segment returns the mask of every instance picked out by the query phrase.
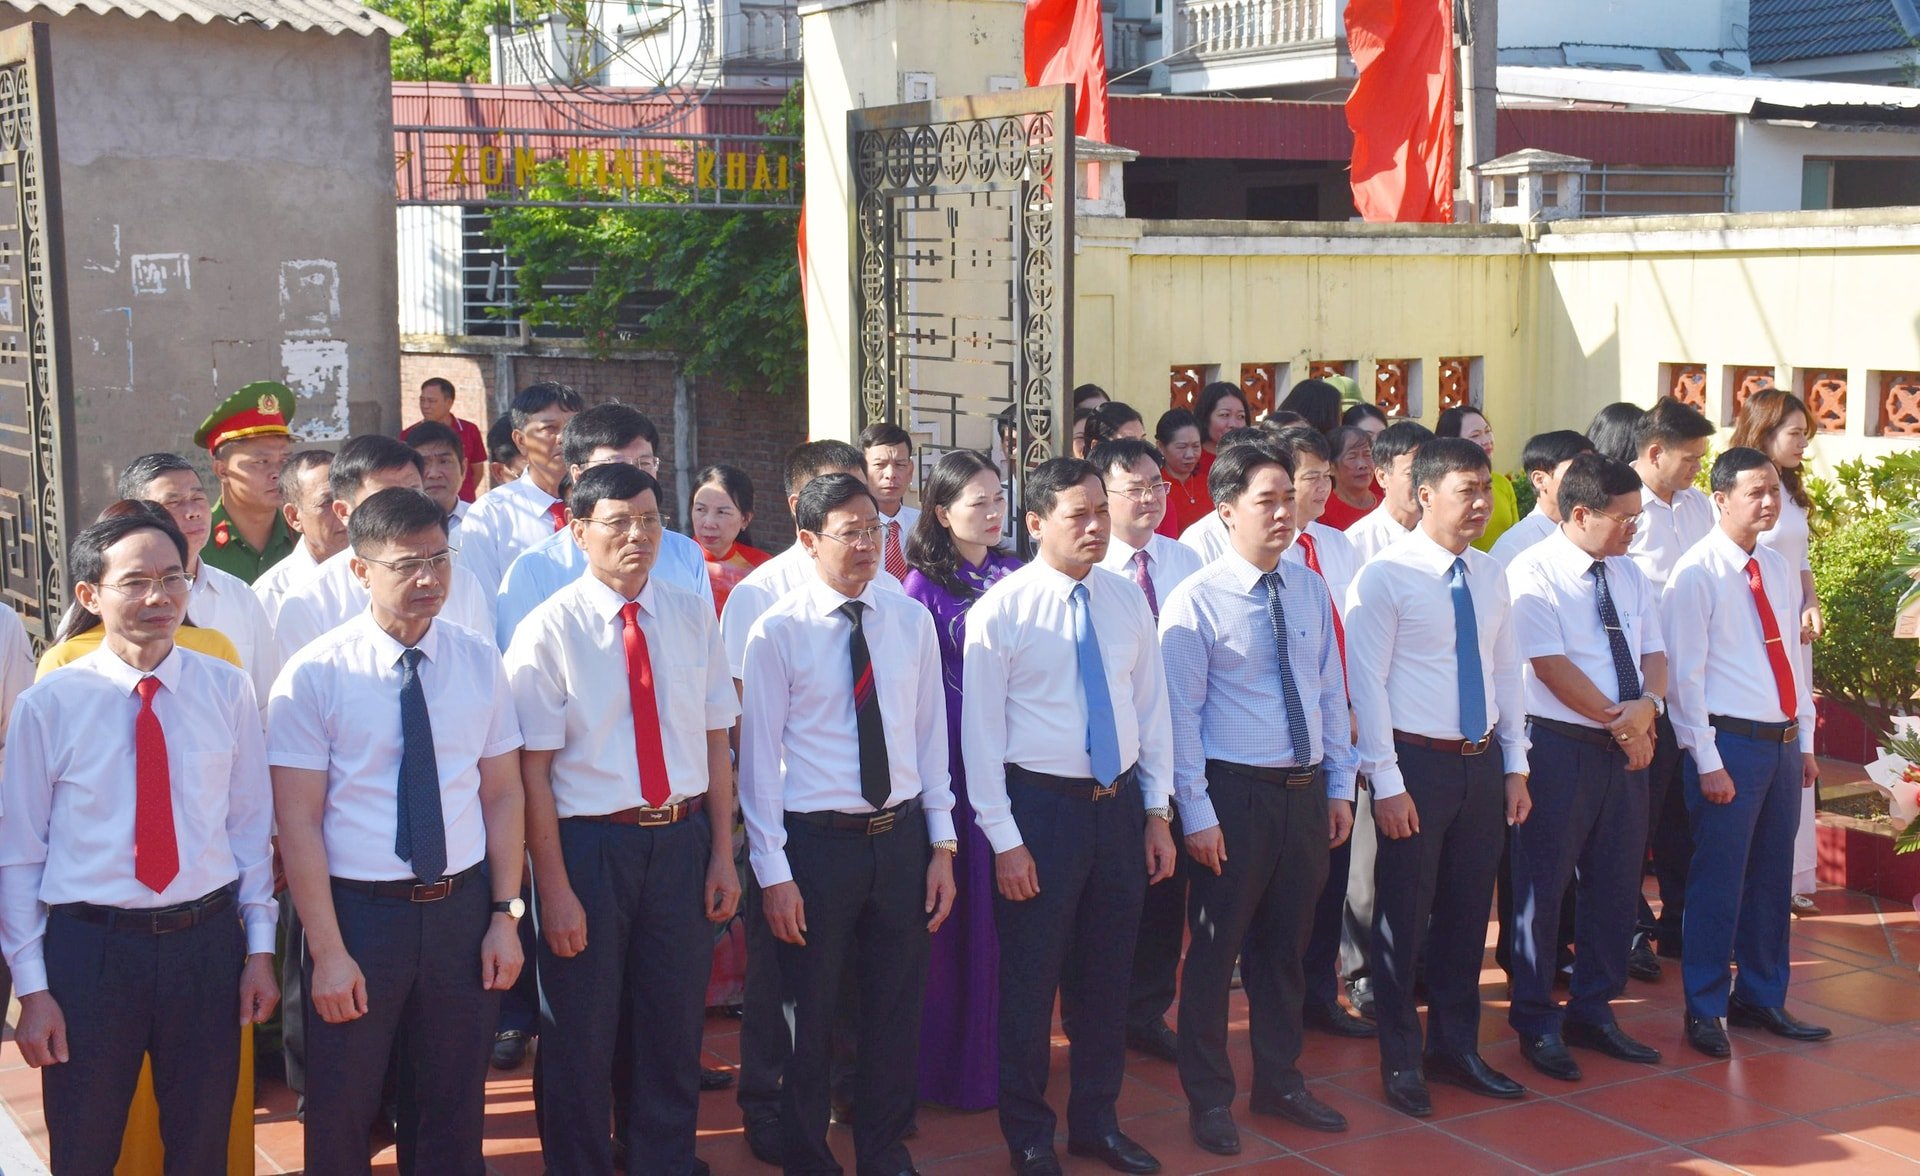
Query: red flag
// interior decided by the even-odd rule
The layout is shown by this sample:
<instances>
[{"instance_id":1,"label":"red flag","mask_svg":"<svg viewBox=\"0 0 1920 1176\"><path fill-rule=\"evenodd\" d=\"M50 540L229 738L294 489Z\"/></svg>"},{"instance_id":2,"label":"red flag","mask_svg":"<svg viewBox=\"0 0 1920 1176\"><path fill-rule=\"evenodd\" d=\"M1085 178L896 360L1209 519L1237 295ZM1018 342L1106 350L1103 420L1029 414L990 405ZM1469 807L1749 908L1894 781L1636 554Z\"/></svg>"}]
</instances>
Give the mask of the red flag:
<instances>
[{"instance_id":1,"label":"red flag","mask_svg":"<svg viewBox=\"0 0 1920 1176\"><path fill-rule=\"evenodd\" d=\"M796 234L797 242L797 259L800 278L800 294L803 306L803 319L807 313L807 268L808 254L804 203L799 214Z\"/></svg>"},{"instance_id":2,"label":"red flag","mask_svg":"<svg viewBox=\"0 0 1920 1176\"><path fill-rule=\"evenodd\" d=\"M1346 104L1346 117L1354 136L1350 181L1357 210L1366 221L1446 223L1452 221L1454 154L1453 0L1348 0L1345 17L1349 46L1360 76Z\"/></svg>"},{"instance_id":3,"label":"red flag","mask_svg":"<svg viewBox=\"0 0 1920 1176\"><path fill-rule=\"evenodd\" d=\"M1107 87L1103 29L1100 0L1027 0L1025 20L1025 69L1029 85L1074 84L1076 88L1075 134L1103 142L1108 141Z\"/></svg>"}]
</instances>

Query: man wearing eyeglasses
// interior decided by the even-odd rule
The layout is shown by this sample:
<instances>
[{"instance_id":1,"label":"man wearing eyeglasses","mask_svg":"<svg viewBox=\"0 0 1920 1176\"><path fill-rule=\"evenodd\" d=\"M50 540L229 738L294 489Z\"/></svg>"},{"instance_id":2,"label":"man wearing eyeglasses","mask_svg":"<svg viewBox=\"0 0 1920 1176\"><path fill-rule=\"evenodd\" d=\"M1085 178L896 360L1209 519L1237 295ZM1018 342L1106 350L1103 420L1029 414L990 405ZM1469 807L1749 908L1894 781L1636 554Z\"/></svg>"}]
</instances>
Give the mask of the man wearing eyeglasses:
<instances>
[{"instance_id":1,"label":"man wearing eyeglasses","mask_svg":"<svg viewBox=\"0 0 1920 1176\"><path fill-rule=\"evenodd\" d=\"M1108 495L1111 531L1107 552L1099 565L1139 585L1157 622L1160 607L1177 585L1202 569L1205 561L1195 549L1156 531L1167 510L1169 486L1164 474L1164 458L1156 447L1143 439L1124 438L1098 444L1088 458L1100 473ZM1177 1038L1164 1019L1176 993L1176 981L1185 930L1188 883L1186 855L1178 853L1173 877L1148 888L1136 943L1127 1020L1127 1043L1135 1049L1170 1062L1177 1059ZM1181 844L1182 830L1176 815L1170 830L1176 846Z\"/></svg>"},{"instance_id":2,"label":"man wearing eyeglasses","mask_svg":"<svg viewBox=\"0 0 1920 1176\"><path fill-rule=\"evenodd\" d=\"M568 470L562 454L562 433L569 420L584 410L584 401L574 389L558 383L540 382L520 390L511 403L512 439L527 463L520 477L490 489L474 503L462 525L463 557L488 593L496 592L515 557L566 526L566 510L562 495Z\"/></svg>"},{"instance_id":3,"label":"man wearing eyeglasses","mask_svg":"<svg viewBox=\"0 0 1920 1176\"><path fill-rule=\"evenodd\" d=\"M523 757L529 847L535 869L542 1050L535 1081L547 1113L540 1119L544 1153L555 1172L612 1173L614 1160L608 1133L617 1088L631 1109L622 1118L628 1170L679 1176L695 1171L702 1018L711 957L711 925L731 919L740 896L732 855L732 789L729 734L739 709L711 604L650 574L663 534L659 485L651 475L621 461L582 472L571 488L569 536L588 557L589 571L532 612L515 633L504 659L527 744ZM627 1081L609 1083L617 1065Z\"/></svg>"},{"instance_id":4,"label":"man wearing eyeglasses","mask_svg":"<svg viewBox=\"0 0 1920 1176\"><path fill-rule=\"evenodd\" d=\"M218 659L174 649L190 586L187 547L177 529L142 515L99 522L74 538L70 570L76 600L105 629L101 647L21 693L7 737L0 829L0 938L20 992L21 1015L14 1037L27 1064L40 1069L52 1165L59 1172L108 1172L116 1163L143 1055L150 1055L169 1169L196 1172L225 1171L230 1110L240 1067L241 1028L266 1020L279 998L272 978L275 923L269 844L271 811L257 708L247 676Z\"/></svg>"},{"instance_id":5,"label":"man wearing eyeglasses","mask_svg":"<svg viewBox=\"0 0 1920 1176\"><path fill-rule=\"evenodd\" d=\"M284 598L275 628L276 645L283 662L320 636L364 613L369 599L364 580L353 571L354 554L350 546L322 562L307 581ZM424 462L419 454L400 440L382 435L366 435L348 440L336 454L328 475L334 513L351 528L351 516L363 500L389 487L422 490ZM440 619L487 635L492 630L490 602L471 573L456 563L450 567ZM451 560L453 545L443 544Z\"/></svg>"},{"instance_id":6,"label":"man wearing eyeglasses","mask_svg":"<svg viewBox=\"0 0 1920 1176\"><path fill-rule=\"evenodd\" d=\"M391 488L366 496L348 519L352 572L367 594L367 609L295 654L277 681L269 709L269 748L282 857L306 940L306 1169L347 1175L369 1172L369 1140L396 1042L411 1095L397 1133L412 1142L418 1172L481 1176L487 1059L501 992L511 987L524 964L517 930L524 845L519 725L498 653L483 634L438 620L455 572L440 506L415 488Z\"/></svg>"}]
</instances>

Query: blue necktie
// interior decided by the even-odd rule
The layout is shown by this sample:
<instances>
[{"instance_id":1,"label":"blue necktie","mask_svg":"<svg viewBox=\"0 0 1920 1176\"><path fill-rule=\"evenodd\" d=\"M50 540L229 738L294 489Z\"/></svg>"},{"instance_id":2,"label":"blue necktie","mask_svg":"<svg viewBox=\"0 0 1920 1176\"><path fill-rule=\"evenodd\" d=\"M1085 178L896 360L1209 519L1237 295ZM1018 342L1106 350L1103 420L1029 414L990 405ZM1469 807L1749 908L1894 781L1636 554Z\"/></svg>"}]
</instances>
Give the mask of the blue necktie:
<instances>
[{"instance_id":1,"label":"blue necktie","mask_svg":"<svg viewBox=\"0 0 1920 1176\"><path fill-rule=\"evenodd\" d=\"M1618 684L1618 702L1628 702L1640 698L1642 694L1639 674L1631 654L1616 607L1612 599L1603 561L1593 561L1590 571L1596 580L1596 595L1599 613L1604 628L1607 633Z\"/></svg>"},{"instance_id":2,"label":"blue necktie","mask_svg":"<svg viewBox=\"0 0 1920 1176\"><path fill-rule=\"evenodd\" d=\"M1269 618L1275 639L1282 694L1295 765L1304 767L1313 763L1311 741L1304 709L1290 661L1284 612L1280 594L1281 578L1277 571L1263 574L1262 581L1267 590Z\"/></svg>"},{"instance_id":3,"label":"blue necktie","mask_svg":"<svg viewBox=\"0 0 1920 1176\"><path fill-rule=\"evenodd\" d=\"M1454 613L1460 726L1463 739L1478 743L1488 733L1487 710L1475 612L1464 561L1456 558L1451 569L1450 592Z\"/></svg>"},{"instance_id":4,"label":"blue necktie","mask_svg":"<svg viewBox=\"0 0 1920 1176\"><path fill-rule=\"evenodd\" d=\"M1093 777L1103 786L1111 785L1122 772L1113 707L1096 634L1091 620L1088 590L1083 583L1073 588L1070 596L1078 666L1087 704L1086 745Z\"/></svg>"},{"instance_id":5,"label":"blue necktie","mask_svg":"<svg viewBox=\"0 0 1920 1176\"><path fill-rule=\"evenodd\" d=\"M396 855L412 865L415 877L426 884L437 881L446 873L447 855L437 764L431 725L418 668L424 653L411 647L402 652L403 673L400 692L402 743L397 795Z\"/></svg>"}]
</instances>

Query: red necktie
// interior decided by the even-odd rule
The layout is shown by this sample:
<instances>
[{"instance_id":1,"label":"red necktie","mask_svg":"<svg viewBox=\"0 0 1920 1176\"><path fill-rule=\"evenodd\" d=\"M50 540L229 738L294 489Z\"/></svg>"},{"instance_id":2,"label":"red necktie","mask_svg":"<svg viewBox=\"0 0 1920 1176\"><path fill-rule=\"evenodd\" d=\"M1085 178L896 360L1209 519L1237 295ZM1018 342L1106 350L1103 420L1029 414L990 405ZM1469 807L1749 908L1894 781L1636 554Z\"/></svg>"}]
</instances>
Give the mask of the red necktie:
<instances>
[{"instance_id":1,"label":"red necktie","mask_svg":"<svg viewBox=\"0 0 1920 1176\"><path fill-rule=\"evenodd\" d=\"M638 603L630 602L622 606L623 637L628 670L631 709L634 727L636 754L644 804L650 808L660 808L667 802L670 792L655 693L655 686L646 639L638 623Z\"/></svg>"},{"instance_id":2,"label":"red necktie","mask_svg":"<svg viewBox=\"0 0 1920 1176\"><path fill-rule=\"evenodd\" d=\"M547 513L553 521L553 530L557 532L565 528L568 522L568 511L564 502L557 500L548 506Z\"/></svg>"},{"instance_id":3,"label":"red necktie","mask_svg":"<svg viewBox=\"0 0 1920 1176\"><path fill-rule=\"evenodd\" d=\"M900 526L897 520L888 520L885 524L885 536L883 554L883 565L885 570L897 579L904 580L909 570L899 535Z\"/></svg>"},{"instance_id":4,"label":"red necktie","mask_svg":"<svg viewBox=\"0 0 1920 1176\"><path fill-rule=\"evenodd\" d=\"M136 757L135 846L135 878L155 893L163 891L179 874L179 857L171 803L170 775L164 731L151 703L160 685L158 678L146 675L135 686L142 702L133 727Z\"/></svg>"},{"instance_id":5,"label":"red necktie","mask_svg":"<svg viewBox=\"0 0 1920 1176\"><path fill-rule=\"evenodd\" d=\"M1159 606L1150 573L1148 552L1142 549L1136 551L1131 561L1133 568L1133 577L1145 596L1153 617L1157 622Z\"/></svg>"},{"instance_id":6,"label":"red necktie","mask_svg":"<svg viewBox=\"0 0 1920 1176\"><path fill-rule=\"evenodd\" d=\"M1754 597L1764 637L1767 655L1774 679L1781 709L1790 721L1797 716L1797 697L1792 671L1776 619L1765 590L1763 579L1757 560L1751 558L1745 566L1748 582Z\"/></svg>"},{"instance_id":7,"label":"red necktie","mask_svg":"<svg viewBox=\"0 0 1920 1176\"><path fill-rule=\"evenodd\" d=\"M1324 585L1326 580L1318 559L1315 541L1311 535L1301 531L1296 540L1301 548L1306 566L1322 578ZM1344 641L1344 629L1340 614L1339 602L1333 601L1329 583L1327 589L1329 594L1334 631L1343 669L1343 682L1346 674L1346 659Z\"/></svg>"}]
</instances>

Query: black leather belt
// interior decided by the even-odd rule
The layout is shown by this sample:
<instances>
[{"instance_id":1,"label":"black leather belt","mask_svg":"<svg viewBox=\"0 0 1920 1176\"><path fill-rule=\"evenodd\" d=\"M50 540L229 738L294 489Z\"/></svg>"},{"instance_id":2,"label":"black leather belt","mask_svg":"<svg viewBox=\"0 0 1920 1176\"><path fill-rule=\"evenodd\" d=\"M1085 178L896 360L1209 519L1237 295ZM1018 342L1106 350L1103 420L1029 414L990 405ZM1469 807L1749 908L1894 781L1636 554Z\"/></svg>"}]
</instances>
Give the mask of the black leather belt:
<instances>
[{"instance_id":1,"label":"black leather belt","mask_svg":"<svg viewBox=\"0 0 1920 1176\"><path fill-rule=\"evenodd\" d=\"M1478 741L1470 741L1462 739L1439 739L1406 732L1397 729L1392 732L1395 741L1447 754L1459 755L1465 757L1477 756L1487 751L1494 741L1492 731Z\"/></svg>"},{"instance_id":2,"label":"black leather belt","mask_svg":"<svg viewBox=\"0 0 1920 1176\"><path fill-rule=\"evenodd\" d=\"M416 903L434 902L449 897L479 875L482 866L476 864L456 874L444 877L432 883L423 883L409 879L382 881L353 880L335 877L330 880L335 885L354 892L382 898L403 898Z\"/></svg>"},{"instance_id":3,"label":"black leather belt","mask_svg":"<svg viewBox=\"0 0 1920 1176\"><path fill-rule=\"evenodd\" d=\"M119 908L88 903L71 903L54 906L52 910L84 922L104 926L113 931L127 931L158 935L189 929L234 908L237 891L236 882L190 902L152 909Z\"/></svg>"},{"instance_id":4,"label":"black leather belt","mask_svg":"<svg viewBox=\"0 0 1920 1176\"><path fill-rule=\"evenodd\" d=\"M635 807L605 814L572 816L564 819L642 827L662 827L681 822L704 810L704 795L657 808Z\"/></svg>"},{"instance_id":5,"label":"black leather belt","mask_svg":"<svg viewBox=\"0 0 1920 1176\"><path fill-rule=\"evenodd\" d=\"M1607 730L1529 714L1528 723L1582 743L1598 747L1608 747L1617 746L1617 739Z\"/></svg>"},{"instance_id":6,"label":"black leather belt","mask_svg":"<svg viewBox=\"0 0 1920 1176\"><path fill-rule=\"evenodd\" d=\"M1220 773L1237 775L1257 782L1290 789L1303 789L1309 787L1317 777L1320 770L1319 764L1303 767L1266 767L1241 764L1229 761L1207 759L1206 768L1208 774Z\"/></svg>"},{"instance_id":7,"label":"black leather belt","mask_svg":"<svg viewBox=\"0 0 1920 1176\"><path fill-rule=\"evenodd\" d=\"M1091 778L1068 778L1033 771L1016 764L1006 764L1005 769L1009 781L1034 785L1081 799L1097 802L1115 798L1122 788L1133 783L1137 775L1137 765L1128 768L1117 777L1112 784L1103 786Z\"/></svg>"},{"instance_id":8,"label":"black leather belt","mask_svg":"<svg viewBox=\"0 0 1920 1176\"><path fill-rule=\"evenodd\" d=\"M1763 742L1786 744L1796 740L1798 733L1797 721L1781 723L1755 721L1718 715L1710 715L1709 724L1717 730Z\"/></svg>"},{"instance_id":9,"label":"black leather belt","mask_svg":"<svg viewBox=\"0 0 1920 1176\"><path fill-rule=\"evenodd\" d=\"M806 824L839 832L859 833L868 836L884 834L894 829L901 818L909 816L921 809L923 803L918 796L876 813L852 814L835 811L787 812L785 817Z\"/></svg>"}]
</instances>

